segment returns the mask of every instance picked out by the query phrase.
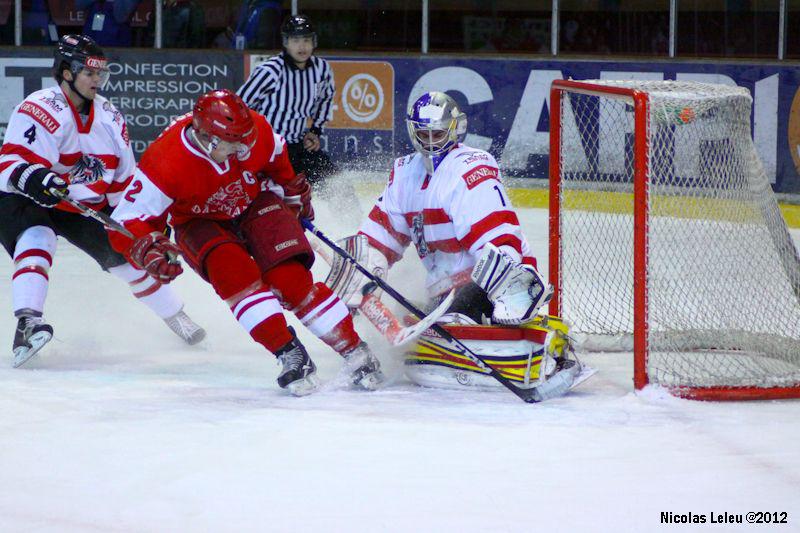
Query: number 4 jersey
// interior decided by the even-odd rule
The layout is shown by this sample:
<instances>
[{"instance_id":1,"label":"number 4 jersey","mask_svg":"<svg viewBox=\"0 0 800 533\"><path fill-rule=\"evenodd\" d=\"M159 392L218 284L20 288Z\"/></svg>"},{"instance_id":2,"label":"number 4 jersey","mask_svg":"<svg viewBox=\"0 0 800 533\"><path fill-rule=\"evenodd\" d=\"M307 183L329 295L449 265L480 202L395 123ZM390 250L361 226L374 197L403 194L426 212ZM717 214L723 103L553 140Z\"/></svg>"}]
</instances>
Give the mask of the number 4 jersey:
<instances>
[{"instance_id":1,"label":"number 4 jersey","mask_svg":"<svg viewBox=\"0 0 800 533\"><path fill-rule=\"evenodd\" d=\"M507 252L519 262L535 266L535 262L516 215L501 182L501 175L496 161L489 153L458 144L441 162L431 176L427 173L422 156L417 153L396 159L387 185L359 232L366 235L371 245L381 251L391 264L399 260L409 243L414 242L418 254L428 272L426 284L431 295L436 295L467 282L483 246L489 241Z\"/></svg>"},{"instance_id":2,"label":"number 4 jersey","mask_svg":"<svg viewBox=\"0 0 800 533\"><path fill-rule=\"evenodd\" d=\"M87 115L81 116L59 87L54 86L32 93L12 111L0 155L0 190L10 192L9 177L18 165L27 163L44 165L63 177L69 185L69 193L72 198L86 203L95 209L116 205L135 170L135 161L123 116L108 100L99 95L95 97ZM57 207L70 211L75 210L63 202Z\"/></svg>"}]
</instances>

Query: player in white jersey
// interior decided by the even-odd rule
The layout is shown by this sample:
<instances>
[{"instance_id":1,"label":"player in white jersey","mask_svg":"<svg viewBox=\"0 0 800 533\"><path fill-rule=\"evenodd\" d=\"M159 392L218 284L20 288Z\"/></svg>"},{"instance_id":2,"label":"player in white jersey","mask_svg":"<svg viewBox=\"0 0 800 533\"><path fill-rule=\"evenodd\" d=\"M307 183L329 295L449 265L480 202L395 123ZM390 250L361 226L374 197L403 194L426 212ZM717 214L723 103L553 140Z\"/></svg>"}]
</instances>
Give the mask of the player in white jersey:
<instances>
[{"instance_id":1,"label":"player in white jersey","mask_svg":"<svg viewBox=\"0 0 800 533\"><path fill-rule=\"evenodd\" d=\"M407 119L408 131L416 152L395 160L388 184L359 231L369 242L368 262L371 268L385 271L401 257L406 247L413 242L427 272L426 286L431 297L442 296L454 287L458 291L451 311L463 314L478 323L490 320L504 324L521 324L532 320L537 310L549 300L553 290L536 270L536 262L503 186L497 162L490 153L463 145L460 141L466 132L466 117L450 97L440 91L423 94L411 107ZM360 292L347 291L349 304L356 307L360 301Z\"/></svg>"},{"instance_id":2,"label":"player in white jersey","mask_svg":"<svg viewBox=\"0 0 800 533\"><path fill-rule=\"evenodd\" d=\"M136 167L123 116L108 100L96 93L108 79L107 63L102 51L90 37L75 35L62 36L55 53L54 76L59 85L32 93L12 111L0 156L0 241L16 263L12 283L13 306L18 323L13 344L14 366L24 364L52 338L53 328L43 320L43 310L49 283L48 274L56 248L57 235L61 235L92 257L101 267L129 284L135 296L166 322L172 330L190 344L199 342L205 334L182 310L183 304L173 290L130 265L122 255L114 251L102 226L59 198L62 194L95 210L103 210L117 205Z\"/></svg>"}]
</instances>

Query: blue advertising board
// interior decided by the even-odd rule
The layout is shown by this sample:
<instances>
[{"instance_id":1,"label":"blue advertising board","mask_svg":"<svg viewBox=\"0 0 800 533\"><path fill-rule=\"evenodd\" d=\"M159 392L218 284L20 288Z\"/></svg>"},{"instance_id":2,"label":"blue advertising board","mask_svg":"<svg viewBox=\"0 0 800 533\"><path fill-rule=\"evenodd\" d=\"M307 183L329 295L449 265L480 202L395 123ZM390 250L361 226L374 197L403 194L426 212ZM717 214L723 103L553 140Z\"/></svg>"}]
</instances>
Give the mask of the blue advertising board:
<instances>
[{"instance_id":1,"label":"blue advertising board","mask_svg":"<svg viewBox=\"0 0 800 533\"><path fill-rule=\"evenodd\" d=\"M423 92L431 90L446 91L457 100L469 118L467 144L489 150L497 157L506 174L520 177L547 178L549 143L549 89L553 79L617 79L698 81L743 86L754 96L752 131L758 152L776 191L799 193L800 187L799 166L800 122L800 101L794 100L800 83L800 68L792 66L735 63L685 62L540 61L516 59L413 58L384 58L394 69L394 137L392 156L411 150L403 121L407 106ZM368 128L359 131L359 144L364 150L355 151L354 132L329 128L329 149L342 160L349 161L357 156L377 164L386 153L385 144L378 153L371 143ZM352 138L348 146L342 141L348 134ZM379 166L388 167L387 161Z\"/></svg>"},{"instance_id":2,"label":"blue advertising board","mask_svg":"<svg viewBox=\"0 0 800 533\"><path fill-rule=\"evenodd\" d=\"M455 98L469 117L467 144L492 151L508 176L546 179L549 147L549 87L554 78L595 79L689 80L737 85L747 88L753 96L752 136L775 191L800 194L800 67L790 63L667 61L607 61L519 59L366 55L328 58L334 66L337 90L333 116L322 141L343 169L389 169L392 159L411 150L404 121L406 106L425 91L444 90ZM135 152L139 155L171 119L190 110L193 100L201 93L216 87L239 88L249 72L264 56L234 52L177 50L117 49L110 52L113 76L103 93L126 115ZM53 83L50 73L52 53L49 49L0 48L0 136L12 110L28 93Z\"/></svg>"}]
</instances>

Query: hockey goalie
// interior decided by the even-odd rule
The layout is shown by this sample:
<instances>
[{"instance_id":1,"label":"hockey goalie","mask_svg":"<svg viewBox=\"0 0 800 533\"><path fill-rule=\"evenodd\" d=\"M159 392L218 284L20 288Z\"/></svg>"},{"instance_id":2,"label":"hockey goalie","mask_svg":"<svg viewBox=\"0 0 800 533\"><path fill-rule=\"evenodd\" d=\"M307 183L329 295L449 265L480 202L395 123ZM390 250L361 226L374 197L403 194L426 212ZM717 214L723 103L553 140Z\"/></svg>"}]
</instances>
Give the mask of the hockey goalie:
<instances>
[{"instance_id":1,"label":"hockey goalie","mask_svg":"<svg viewBox=\"0 0 800 533\"><path fill-rule=\"evenodd\" d=\"M553 290L536 269L536 262L503 186L497 162L489 153L461 144L468 122L453 99L441 92L428 92L416 100L408 111L407 128L415 153L396 159L386 187L357 234L341 241L342 246L373 274L383 279L391 266L397 262L412 241L427 272L426 287L432 309L453 289L455 297L438 322L517 387L538 387L544 399L562 394L593 373L573 358L566 325L557 318L537 315L537 310L549 301ZM428 329L406 353L405 367L408 378L423 386L499 388L500 383L471 361L459 348ZM379 296L365 276L341 260L334 260L327 283L351 309L361 309L368 318L375 315L365 311Z\"/></svg>"}]
</instances>

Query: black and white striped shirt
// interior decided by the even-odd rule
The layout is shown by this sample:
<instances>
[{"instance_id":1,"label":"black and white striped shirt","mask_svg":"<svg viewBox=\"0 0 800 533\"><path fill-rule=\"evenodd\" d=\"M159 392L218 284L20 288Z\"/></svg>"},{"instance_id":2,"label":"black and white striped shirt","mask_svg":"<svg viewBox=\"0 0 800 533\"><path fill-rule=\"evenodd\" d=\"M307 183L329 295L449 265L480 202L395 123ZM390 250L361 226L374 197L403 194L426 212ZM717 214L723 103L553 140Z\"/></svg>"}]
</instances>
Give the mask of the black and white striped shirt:
<instances>
[{"instance_id":1,"label":"black and white striped shirt","mask_svg":"<svg viewBox=\"0 0 800 533\"><path fill-rule=\"evenodd\" d=\"M277 133L281 134L288 143L300 143L307 128L307 118L312 118L312 128L319 129L331 118L334 92L335 92L333 73L328 62L315 56L310 57L305 69L298 69L291 59L286 57L284 52L267 60L255 68L246 82L236 92L250 108L264 115Z\"/></svg>"}]
</instances>

